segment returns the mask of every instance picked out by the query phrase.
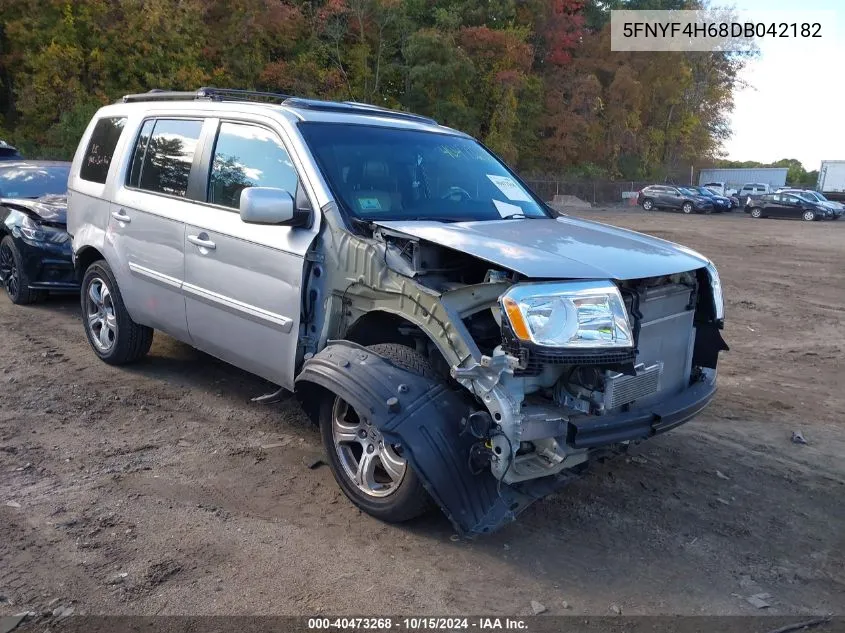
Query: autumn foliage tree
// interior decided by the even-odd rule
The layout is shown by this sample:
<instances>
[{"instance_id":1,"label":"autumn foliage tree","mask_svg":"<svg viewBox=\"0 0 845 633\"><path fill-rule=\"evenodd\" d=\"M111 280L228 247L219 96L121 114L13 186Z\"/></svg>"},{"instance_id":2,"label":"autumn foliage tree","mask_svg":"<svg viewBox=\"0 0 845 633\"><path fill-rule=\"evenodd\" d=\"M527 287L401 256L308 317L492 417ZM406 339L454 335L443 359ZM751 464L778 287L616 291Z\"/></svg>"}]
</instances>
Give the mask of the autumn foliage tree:
<instances>
[{"instance_id":1,"label":"autumn foliage tree","mask_svg":"<svg viewBox=\"0 0 845 633\"><path fill-rule=\"evenodd\" d=\"M0 136L19 145L29 155L69 158L94 109L127 93L159 88L186 90L208 85L249 88L330 99L348 99L419 112L474 135L523 171L555 173L575 172L630 177L656 176L681 161L714 155L728 132L726 119L741 59L713 54L617 53L609 51L608 8L676 8L693 6L684 0L257 0L0 0Z\"/></svg>"}]
</instances>

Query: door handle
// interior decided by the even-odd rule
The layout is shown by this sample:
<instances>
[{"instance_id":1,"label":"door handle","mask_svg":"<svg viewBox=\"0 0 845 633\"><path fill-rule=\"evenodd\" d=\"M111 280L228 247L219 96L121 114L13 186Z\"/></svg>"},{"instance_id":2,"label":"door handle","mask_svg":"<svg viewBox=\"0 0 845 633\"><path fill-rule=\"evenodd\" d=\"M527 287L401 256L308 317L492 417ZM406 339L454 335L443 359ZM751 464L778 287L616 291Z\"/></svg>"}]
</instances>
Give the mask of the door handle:
<instances>
[{"instance_id":1,"label":"door handle","mask_svg":"<svg viewBox=\"0 0 845 633\"><path fill-rule=\"evenodd\" d=\"M119 210L111 213L112 217L120 222L127 224L131 222L131 218L127 215L125 209L119 209Z\"/></svg>"},{"instance_id":2,"label":"door handle","mask_svg":"<svg viewBox=\"0 0 845 633\"><path fill-rule=\"evenodd\" d=\"M216 244L212 241L208 239L208 235L206 233L202 233L198 235L188 235L187 240L193 244L199 247L204 248L208 250L212 250L216 249Z\"/></svg>"}]
</instances>

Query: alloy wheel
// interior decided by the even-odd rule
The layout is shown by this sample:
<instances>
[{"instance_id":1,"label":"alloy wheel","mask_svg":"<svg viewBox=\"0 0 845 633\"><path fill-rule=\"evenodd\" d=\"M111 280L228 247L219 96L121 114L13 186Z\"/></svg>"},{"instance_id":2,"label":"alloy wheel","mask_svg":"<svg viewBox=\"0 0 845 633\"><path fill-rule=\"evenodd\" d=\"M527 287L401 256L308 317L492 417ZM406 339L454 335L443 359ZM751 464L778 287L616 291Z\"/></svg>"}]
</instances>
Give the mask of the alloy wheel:
<instances>
[{"instance_id":1,"label":"alloy wheel","mask_svg":"<svg viewBox=\"0 0 845 633\"><path fill-rule=\"evenodd\" d=\"M386 443L382 435L370 420L360 418L350 405L337 396L332 409L332 436L335 450L343 470L350 481L363 493L371 497L382 498L391 495L400 487L407 470L407 462L401 455L401 448Z\"/></svg>"},{"instance_id":2,"label":"alloy wheel","mask_svg":"<svg viewBox=\"0 0 845 633\"><path fill-rule=\"evenodd\" d=\"M3 285L10 297L15 297L18 293L20 285L20 277L18 268L11 247L7 244L3 244L0 248L0 275Z\"/></svg>"},{"instance_id":3,"label":"alloy wheel","mask_svg":"<svg viewBox=\"0 0 845 633\"><path fill-rule=\"evenodd\" d=\"M94 277L88 286L86 296L86 312L87 324L94 344L100 352L107 352L114 346L118 330L112 295L104 280L99 277Z\"/></svg>"}]
</instances>

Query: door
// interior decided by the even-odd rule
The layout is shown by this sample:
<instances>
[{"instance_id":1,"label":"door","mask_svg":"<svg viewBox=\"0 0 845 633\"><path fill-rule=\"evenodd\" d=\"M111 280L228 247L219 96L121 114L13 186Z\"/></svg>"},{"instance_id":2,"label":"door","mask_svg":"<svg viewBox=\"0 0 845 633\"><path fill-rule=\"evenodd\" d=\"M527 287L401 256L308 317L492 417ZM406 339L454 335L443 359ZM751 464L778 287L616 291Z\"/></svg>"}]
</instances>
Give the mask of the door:
<instances>
[{"instance_id":1,"label":"door","mask_svg":"<svg viewBox=\"0 0 845 633\"><path fill-rule=\"evenodd\" d=\"M789 207L784 194L765 194L760 199L765 202L766 209L765 210L766 215L773 217L783 217L789 214Z\"/></svg>"},{"instance_id":2,"label":"door","mask_svg":"<svg viewBox=\"0 0 845 633\"><path fill-rule=\"evenodd\" d=\"M182 291L184 276L184 216L194 204L185 199L194 162L203 121L195 120L162 118L145 121L137 138L126 182L117 189L110 211L108 232L117 264L114 271L127 311L136 322L161 330L183 341L189 341L184 297Z\"/></svg>"},{"instance_id":3,"label":"door","mask_svg":"<svg viewBox=\"0 0 845 633\"><path fill-rule=\"evenodd\" d=\"M665 202L666 207L674 209L680 209L683 203L684 197L678 189L671 187L666 187Z\"/></svg>"},{"instance_id":4,"label":"door","mask_svg":"<svg viewBox=\"0 0 845 633\"><path fill-rule=\"evenodd\" d=\"M185 242L185 280L184 289L189 332L194 345L217 357L287 388L292 388L298 346L304 257L313 238L314 230L274 225L249 224L242 221L238 211L241 191L246 187L259 186L281 188L295 196L298 177L289 155L276 131L254 124L224 121L220 123L210 162L206 204L196 211L186 225Z\"/></svg>"},{"instance_id":5,"label":"door","mask_svg":"<svg viewBox=\"0 0 845 633\"><path fill-rule=\"evenodd\" d=\"M810 205L793 194L782 194L783 203L783 215L793 218L801 218L805 210L810 208Z\"/></svg>"}]
</instances>

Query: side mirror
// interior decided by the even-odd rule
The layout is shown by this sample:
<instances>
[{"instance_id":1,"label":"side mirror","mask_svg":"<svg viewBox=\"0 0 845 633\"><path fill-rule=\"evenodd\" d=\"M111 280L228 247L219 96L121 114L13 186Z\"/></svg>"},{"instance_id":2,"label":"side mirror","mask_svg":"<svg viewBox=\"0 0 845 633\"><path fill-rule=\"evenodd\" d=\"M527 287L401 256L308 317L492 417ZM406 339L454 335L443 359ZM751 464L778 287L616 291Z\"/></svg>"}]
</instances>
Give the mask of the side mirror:
<instances>
[{"instance_id":1,"label":"side mirror","mask_svg":"<svg viewBox=\"0 0 845 633\"><path fill-rule=\"evenodd\" d=\"M241 191L239 209L241 220L248 223L263 224L277 224L293 226L297 224L294 204L294 200L290 193L282 189L267 187L247 187Z\"/></svg>"}]
</instances>

